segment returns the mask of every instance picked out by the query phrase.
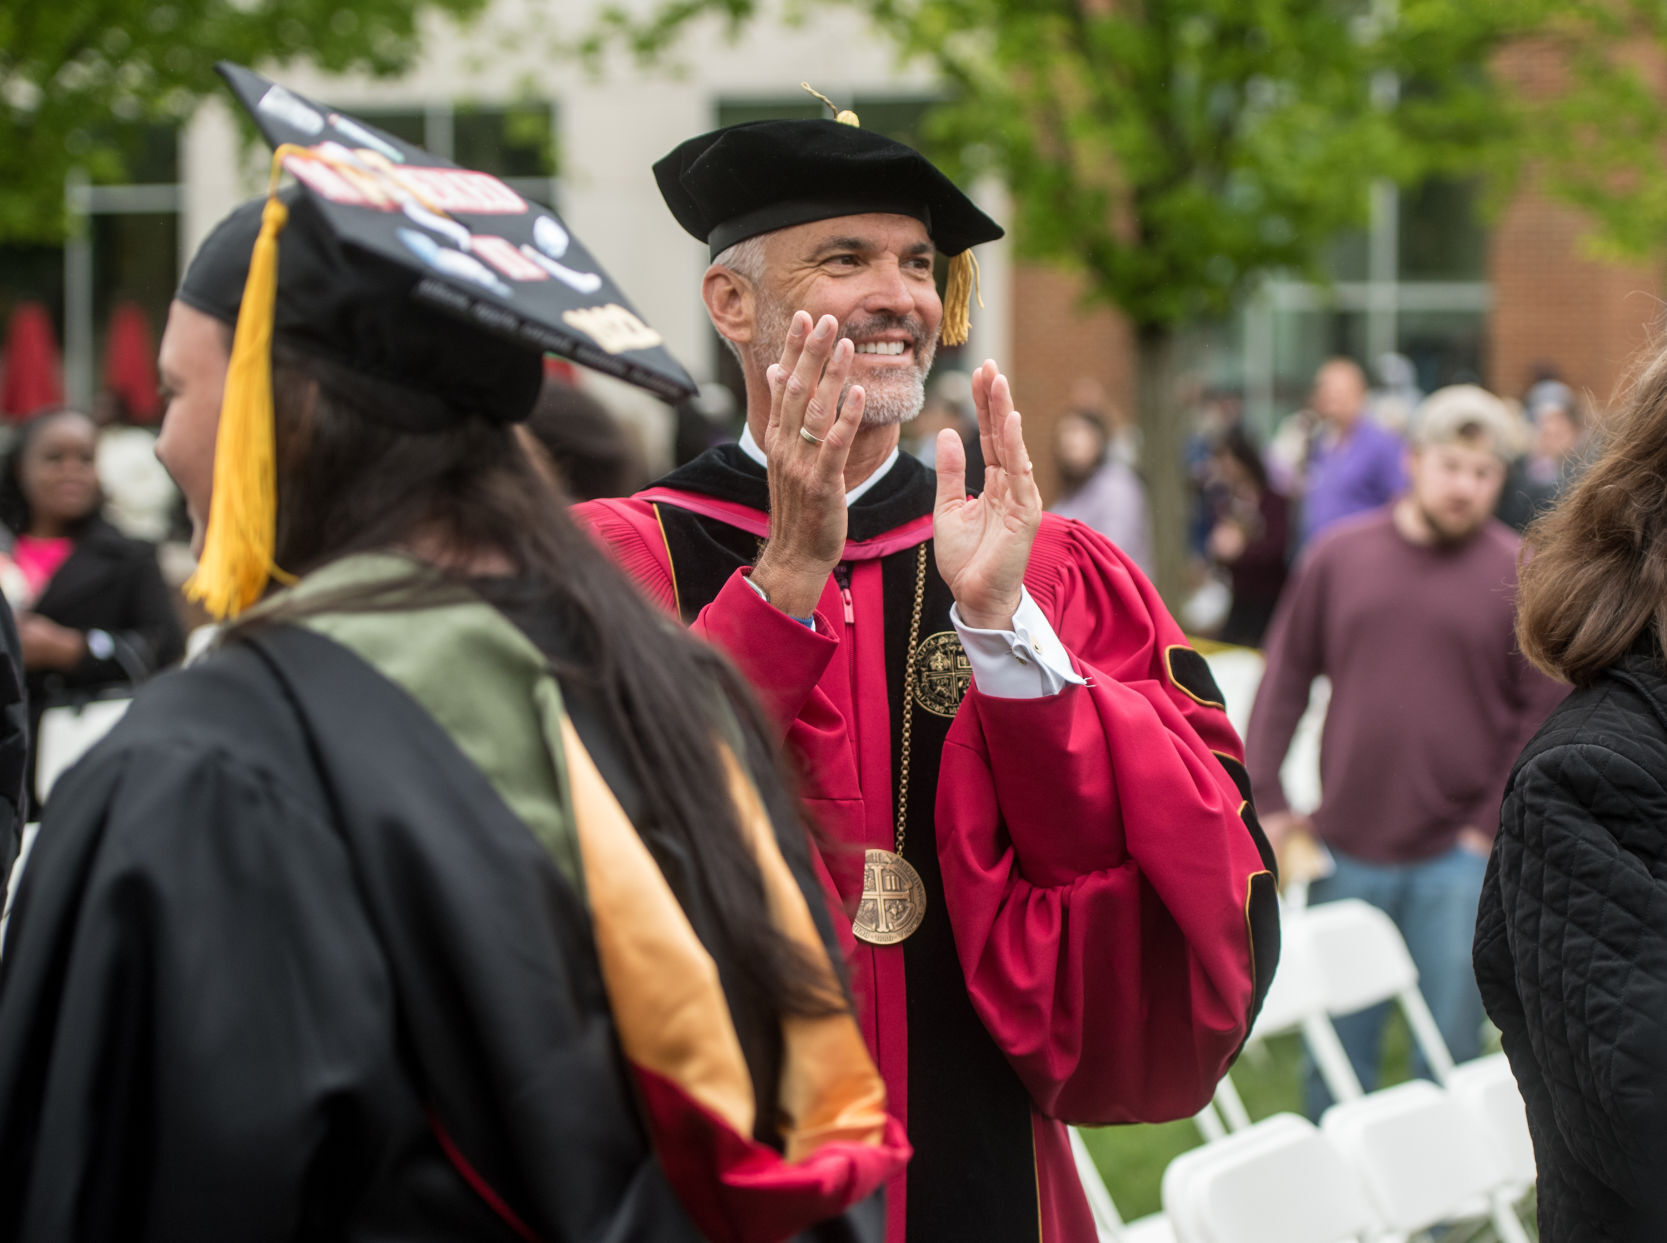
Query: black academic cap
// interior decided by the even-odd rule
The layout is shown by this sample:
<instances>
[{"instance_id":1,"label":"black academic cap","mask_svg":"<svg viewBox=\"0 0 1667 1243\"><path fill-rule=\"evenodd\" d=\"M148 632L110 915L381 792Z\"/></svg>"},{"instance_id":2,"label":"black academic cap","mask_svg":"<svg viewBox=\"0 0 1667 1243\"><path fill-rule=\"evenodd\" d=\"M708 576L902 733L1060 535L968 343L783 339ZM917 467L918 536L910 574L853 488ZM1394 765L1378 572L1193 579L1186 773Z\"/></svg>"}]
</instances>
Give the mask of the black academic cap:
<instances>
[{"instance_id":1,"label":"black academic cap","mask_svg":"<svg viewBox=\"0 0 1667 1243\"><path fill-rule=\"evenodd\" d=\"M181 299L235 326L217 433L211 506L201 557L185 590L218 617L234 616L259 598L271 580L289 577L274 562L276 498L271 349L280 335L353 375L399 383L411 397L400 417L415 430L478 416L504 421L525 417L537 395L542 353L550 351L674 398L696 391L692 381L554 213L527 201L495 177L463 169L340 113L328 110L242 67L221 63L219 70L276 151L266 200L236 212L216 230L185 277ZM288 170L301 187L280 195L279 175Z\"/></svg>"},{"instance_id":2,"label":"black academic cap","mask_svg":"<svg viewBox=\"0 0 1667 1243\"><path fill-rule=\"evenodd\" d=\"M410 296L417 278L410 268L364 252L349 253L315 204L296 187L279 194L290 213L279 243L277 288L273 316L273 336L350 373L402 389L401 401L377 405L404 430L441 429L471 416L506 423L528 417L544 380L541 351L471 325ZM236 325L266 201L264 197L241 204L212 230L189 263L175 298L231 326Z\"/></svg>"},{"instance_id":3,"label":"black academic cap","mask_svg":"<svg viewBox=\"0 0 1667 1243\"><path fill-rule=\"evenodd\" d=\"M218 69L265 137L303 188L302 198L316 214L305 248L340 265L331 273L303 265L295 274L320 277L293 294L282 284L292 276L288 260L281 265L279 323L286 317L281 304L304 296L341 318L353 306L370 308L361 330L378 337L395 332L411 307L410 320L418 336L441 315L453 320L451 343L418 374L443 372L449 359L468 367L474 344L489 335L536 354L553 353L638 385L672 402L695 391L694 383L587 250L552 210L526 200L497 178L436 158L416 146L288 90L243 67L222 63ZM413 360L415 349L384 358L375 345L364 360L378 367ZM363 353L353 337L336 342L337 356L350 364ZM347 287L332 290L327 275Z\"/></svg>"},{"instance_id":4,"label":"black academic cap","mask_svg":"<svg viewBox=\"0 0 1667 1243\"><path fill-rule=\"evenodd\" d=\"M937 250L951 257L944 297L943 342L957 346L968 340L970 302L976 295L976 266L969 248L1002 237L1004 231L920 153L902 143L860 127L856 113L842 110L835 119L768 120L738 124L687 140L653 166L662 195L677 221L691 234L707 244L712 258L739 241L783 228L836 217L877 212L906 215L922 221Z\"/></svg>"},{"instance_id":5,"label":"black academic cap","mask_svg":"<svg viewBox=\"0 0 1667 1243\"><path fill-rule=\"evenodd\" d=\"M950 256L1003 236L1003 231L925 157L907 145L851 123L823 118L747 122L688 139L653 166L662 195L679 224L716 254L739 241L781 228L839 216L878 212L907 215L923 221L937 249Z\"/></svg>"}]
</instances>

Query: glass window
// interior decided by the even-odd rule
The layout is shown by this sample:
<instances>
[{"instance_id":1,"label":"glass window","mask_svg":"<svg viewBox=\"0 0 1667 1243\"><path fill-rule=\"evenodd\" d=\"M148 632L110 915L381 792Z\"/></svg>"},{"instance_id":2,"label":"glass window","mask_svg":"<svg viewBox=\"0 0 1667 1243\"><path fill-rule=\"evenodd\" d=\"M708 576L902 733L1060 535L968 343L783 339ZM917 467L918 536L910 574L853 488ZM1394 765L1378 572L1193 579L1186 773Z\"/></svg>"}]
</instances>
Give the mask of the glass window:
<instances>
[{"instance_id":1,"label":"glass window","mask_svg":"<svg viewBox=\"0 0 1667 1243\"><path fill-rule=\"evenodd\" d=\"M178 128L172 124L112 123L101 129L100 139L113 145L119 154L120 168L105 166L99 161L90 170L90 179L94 184L165 185L177 183L179 179Z\"/></svg>"},{"instance_id":2,"label":"glass window","mask_svg":"<svg viewBox=\"0 0 1667 1243\"><path fill-rule=\"evenodd\" d=\"M64 253L62 247L34 245L0 245L0 341L4 341L4 326L18 304L26 302L38 302L47 306L60 347L63 339L64 285Z\"/></svg>"},{"instance_id":3,"label":"glass window","mask_svg":"<svg viewBox=\"0 0 1667 1243\"><path fill-rule=\"evenodd\" d=\"M113 309L122 304L135 304L145 316L153 345L159 340L180 269L178 217L172 213L95 214L90 221L93 280L93 341L95 373L102 377L106 336Z\"/></svg>"},{"instance_id":4,"label":"glass window","mask_svg":"<svg viewBox=\"0 0 1667 1243\"><path fill-rule=\"evenodd\" d=\"M409 143L427 148L427 119L424 110L364 108L351 110L354 117Z\"/></svg>"},{"instance_id":5,"label":"glass window","mask_svg":"<svg viewBox=\"0 0 1667 1243\"><path fill-rule=\"evenodd\" d=\"M1273 387L1275 408L1281 414L1300 408L1307 400L1315 372L1329 358L1343 356L1364 362L1367 355L1367 316L1363 311L1317 310L1286 310L1273 312Z\"/></svg>"},{"instance_id":6,"label":"glass window","mask_svg":"<svg viewBox=\"0 0 1667 1243\"><path fill-rule=\"evenodd\" d=\"M551 108L545 103L527 103L508 107L458 106L453 121L453 158L458 164L505 178L550 178L555 172L554 128Z\"/></svg>"},{"instance_id":7,"label":"glass window","mask_svg":"<svg viewBox=\"0 0 1667 1243\"><path fill-rule=\"evenodd\" d=\"M1452 383L1479 383L1486 374L1487 317L1485 311L1401 311L1397 323L1398 350L1412 361L1417 372L1419 387L1427 392Z\"/></svg>"},{"instance_id":8,"label":"glass window","mask_svg":"<svg viewBox=\"0 0 1667 1243\"><path fill-rule=\"evenodd\" d=\"M1333 281L1363 281L1369 279L1370 247L1370 234L1365 230L1351 230L1336 238L1331 242L1322 261L1322 269Z\"/></svg>"},{"instance_id":9,"label":"glass window","mask_svg":"<svg viewBox=\"0 0 1667 1243\"><path fill-rule=\"evenodd\" d=\"M1402 280L1480 280L1486 276L1486 234L1478 215L1476 184L1467 181L1433 180L1400 194L1398 220L1399 275Z\"/></svg>"},{"instance_id":10,"label":"glass window","mask_svg":"<svg viewBox=\"0 0 1667 1243\"><path fill-rule=\"evenodd\" d=\"M720 100L717 106L717 128L723 128L732 125L764 120L785 119L812 119L829 116L826 107L808 95L801 94L783 99L738 100Z\"/></svg>"},{"instance_id":11,"label":"glass window","mask_svg":"<svg viewBox=\"0 0 1667 1243\"><path fill-rule=\"evenodd\" d=\"M924 149L924 117L933 101L927 98L913 97L861 98L852 106L858 113L864 127L875 130L917 149Z\"/></svg>"},{"instance_id":12,"label":"glass window","mask_svg":"<svg viewBox=\"0 0 1667 1243\"><path fill-rule=\"evenodd\" d=\"M1178 346L1183 368L1198 388L1209 390L1241 390L1245 384L1244 368L1244 315L1202 317L1181 326L1178 331Z\"/></svg>"},{"instance_id":13,"label":"glass window","mask_svg":"<svg viewBox=\"0 0 1667 1243\"><path fill-rule=\"evenodd\" d=\"M874 130L914 147L921 147L924 116L934 100L917 96L860 96L848 103L836 97L835 103L856 111L864 128ZM778 99L720 100L717 109L717 126L721 127L761 120L786 119L832 119L826 106L806 93Z\"/></svg>"}]
</instances>

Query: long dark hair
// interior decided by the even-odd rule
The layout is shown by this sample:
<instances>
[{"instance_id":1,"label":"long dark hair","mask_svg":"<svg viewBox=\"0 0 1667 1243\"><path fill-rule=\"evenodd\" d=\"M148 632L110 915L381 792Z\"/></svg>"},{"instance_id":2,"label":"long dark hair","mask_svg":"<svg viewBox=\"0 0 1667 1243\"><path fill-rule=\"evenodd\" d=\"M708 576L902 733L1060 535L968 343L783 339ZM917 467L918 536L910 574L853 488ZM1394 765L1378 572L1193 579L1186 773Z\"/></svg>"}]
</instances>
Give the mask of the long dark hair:
<instances>
[{"instance_id":1,"label":"long dark hair","mask_svg":"<svg viewBox=\"0 0 1667 1243\"><path fill-rule=\"evenodd\" d=\"M1667 347L1644 362L1633 379L1625 406L1609 424L1602 453L1550 511L1533 523L1525 534L1517 597L1517 639L1525 656L1548 675L1579 685L1589 685L1603 669L1619 660L1648 629L1661 649L1667 652Z\"/></svg>"},{"instance_id":2,"label":"long dark hair","mask_svg":"<svg viewBox=\"0 0 1667 1243\"><path fill-rule=\"evenodd\" d=\"M30 448L46 427L61 419L72 416L86 419L91 423L90 415L68 406L49 409L32 417L19 428L0 468L0 522L15 535L25 535L34 518L21 481L22 462ZM102 495L85 516L66 526L64 534L76 539L102 514Z\"/></svg>"},{"instance_id":3,"label":"long dark hair","mask_svg":"<svg viewBox=\"0 0 1667 1243\"><path fill-rule=\"evenodd\" d=\"M778 1027L782 1016L827 1013L847 1003L840 982L811 966L769 923L759 871L728 798L705 793L726 786L718 730L725 705L740 726L745 761L776 823L794 823L799 813L750 694L732 665L671 618L655 611L569 516L556 490L529 458L513 427L476 417L423 434L395 429L385 412L397 412L401 389L345 372L279 343L273 352L279 508L276 553L279 565L298 575L352 553L395 548L418 536L438 537L448 548L501 554L513 568L500 590L558 620L582 658L557 666L559 676L592 686L643 795L644 812L637 827L720 968L738 1027ZM423 598L466 589L493 599L494 587L440 567L414 589ZM783 835L782 851L800 878L810 877L808 838L791 831ZM409 594L389 607L409 607L422 601Z\"/></svg>"},{"instance_id":4,"label":"long dark hair","mask_svg":"<svg viewBox=\"0 0 1667 1243\"><path fill-rule=\"evenodd\" d=\"M1238 463L1246 472L1259 493L1266 493L1269 489L1269 479L1267 469L1261 453L1242 427L1235 425L1227 430L1218 441L1216 449Z\"/></svg>"}]
</instances>

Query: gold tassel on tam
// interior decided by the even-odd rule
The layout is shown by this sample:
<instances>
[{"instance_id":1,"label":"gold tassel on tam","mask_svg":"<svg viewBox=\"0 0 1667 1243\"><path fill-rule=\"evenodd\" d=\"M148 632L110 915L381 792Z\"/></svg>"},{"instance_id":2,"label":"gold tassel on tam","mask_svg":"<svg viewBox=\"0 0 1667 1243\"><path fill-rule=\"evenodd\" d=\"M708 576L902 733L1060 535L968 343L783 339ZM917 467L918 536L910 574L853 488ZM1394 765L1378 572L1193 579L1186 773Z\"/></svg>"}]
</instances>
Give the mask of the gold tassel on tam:
<instances>
[{"instance_id":1,"label":"gold tassel on tam","mask_svg":"<svg viewBox=\"0 0 1667 1243\"><path fill-rule=\"evenodd\" d=\"M970 332L970 303L975 297L983 310L977 262L969 248L950 259L944 297L944 312L941 330L941 340L945 346L958 346L967 342ZM860 128L858 115L852 110L841 110L826 96L817 91L807 82L801 82L801 88L819 100L834 112L836 122Z\"/></svg>"},{"instance_id":2,"label":"gold tassel on tam","mask_svg":"<svg viewBox=\"0 0 1667 1243\"><path fill-rule=\"evenodd\" d=\"M838 123L860 128L860 123L857 114L851 110L841 110L826 96L817 91L806 82L801 81L801 88L822 102L835 114L834 118Z\"/></svg>"},{"instance_id":3,"label":"gold tassel on tam","mask_svg":"<svg viewBox=\"0 0 1667 1243\"><path fill-rule=\"evenodd\" d=\"M944 298L944 311L941 330L941 340L945 346L959 346L966 342L970 333L970 303L976 297L979 307L983 309L977 262L970 249L951 257L949 263Z\"/></svg>"},{"instance_id":4,"label":"gold tassel on tam","mask_svg":"<svg viewBox=\"0 0 1667 1243\"><path fill-rule=\"evenodd\" d=\"M233 618L260 598L272 577L293 583L294 579L275 566L276 485L271 353L278 274L278 237L288 220L288 208L276 195L284 158L306 151L286 144L274 152L271 182L240 305L217 431L210 512L202 553L196 570L185 585L186 594L219 619Z\"/></svg>"}]
</instances>

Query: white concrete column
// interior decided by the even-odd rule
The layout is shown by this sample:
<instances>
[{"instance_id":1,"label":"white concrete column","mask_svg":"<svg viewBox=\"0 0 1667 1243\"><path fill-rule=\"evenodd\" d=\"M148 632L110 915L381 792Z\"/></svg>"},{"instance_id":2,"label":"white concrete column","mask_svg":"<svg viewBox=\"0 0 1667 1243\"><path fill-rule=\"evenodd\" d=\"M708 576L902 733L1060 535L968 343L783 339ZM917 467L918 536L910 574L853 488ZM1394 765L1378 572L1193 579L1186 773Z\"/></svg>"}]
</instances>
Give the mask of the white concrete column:
<instances>
[{"instance_id":1,"label":"white concrete column","mask_svg":"<svg viewBox=\"0 0 1667 1243\"><path fill-rule=\"evenodd\" d=\"M239 202L260 191L259 171L263 164L264 143L245 151L228 99L212 96L200 106L182 132L180 150L180 175L182 187L182 204L179 217L180 261L182 271L208 232Z\"/></svg>"}]
</instances>

